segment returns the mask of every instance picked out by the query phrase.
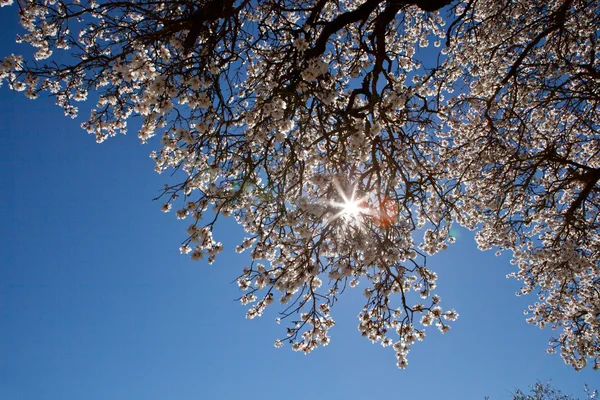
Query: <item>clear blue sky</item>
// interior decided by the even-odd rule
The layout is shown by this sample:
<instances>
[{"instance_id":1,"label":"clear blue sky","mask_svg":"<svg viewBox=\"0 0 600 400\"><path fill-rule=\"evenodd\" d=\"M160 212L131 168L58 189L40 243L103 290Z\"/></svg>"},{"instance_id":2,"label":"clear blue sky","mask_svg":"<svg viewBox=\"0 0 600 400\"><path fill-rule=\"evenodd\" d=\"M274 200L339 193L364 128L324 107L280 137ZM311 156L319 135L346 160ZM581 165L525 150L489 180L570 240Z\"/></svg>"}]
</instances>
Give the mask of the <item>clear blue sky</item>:
<instances>
[{"instance_id":1,"label":"clear blue sky","mask_svg":"<svg viewBox=\"0 0 600 400\"><path fill-rule=\"evenodd\" d=\"M478 251L469 232L460 231L458 243L428 261L439 276L439 290L443 305L456 308L461 316L446 336L432 329L425 342L413 346L407 371L397 370L393 351L372 344L358 335L356 317L362 305L361 289L347 292L332 313L338 324L332 329L332 344L307 356L292 352L290 348L274 349L273 341L283 335L283 327L275 324L275 309L261 319L245 320L245 308L233 300L240 295L234 281L247 259L232 250L242 233L231 220L221 224L215 236L227 246L215 264L196 263L178 253L179 242L185 238L185 223L159 211L160 204L152 200L169 177L156 175L148 155L153 145L141 146L133 133L98 144L78 127L81 120L69 120L47 98L31 101L5 87L0 88L0 318L0 400L41 400L264 399L330 398L335 399L443 399L507 399L514 389L550 379L564 391L580 395L585 382L599 388L598 373L589 369L577 374L558 357L545 354L546 341L550 334L525 323L522 311L533 298L515 298L518 283L503 277L512 270L508 258ZM16 29L16 7L0 9L0 58L17 49L12 43Z\"/></svg>"}]
</instances>

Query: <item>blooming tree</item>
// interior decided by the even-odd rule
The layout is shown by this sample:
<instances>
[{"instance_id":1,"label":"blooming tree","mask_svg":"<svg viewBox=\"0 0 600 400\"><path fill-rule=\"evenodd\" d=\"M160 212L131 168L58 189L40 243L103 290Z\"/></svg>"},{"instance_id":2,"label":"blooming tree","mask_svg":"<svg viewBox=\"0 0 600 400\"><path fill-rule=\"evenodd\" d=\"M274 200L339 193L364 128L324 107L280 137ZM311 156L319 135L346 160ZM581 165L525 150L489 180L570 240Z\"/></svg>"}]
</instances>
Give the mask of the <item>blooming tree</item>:
<instances>
[{"instance_id":1,"label":"blooming tree","mask_svg":"<svg viewBox=\"0 0 600 400\"><path fill-rule=\"evenodd\" d=\"M519 389L512 394L512 399L515 400L578 400L570 395L562 393L560 390L553 387L550 382L545 383L537 382L536 384L529 387L530 391L526 393ZM584 400L598 400L598 391L589 389L588 385L584 385L584 392L585 395Z\"/></svg>"},{"instance_id":2,"label":"blooming tree","mask_svg":"<svg viewBox=\"0 0 600 400\"><path fill-rule=\"evenodd\" d=\"M96 104L82 127L101 141L127 130L130 117L142 117L137 135L143 143L158 135L161 147L151 153L157 173L175 169L180 180L165 185L162 210L191 221L180 252L212 263L223 247L211 233L220 216L232 216L248 233L236 251L249 251L253 259L237 279L250 318L258 317L275 301L283 304L279 320L288 323L287 333L275 345L290 343L293 349L307 353L329 342L328 330L335 324L330 313L341 292L362 282L366 303L359 315L359 331L370 340L394 348L399 368L407 367L407 355L414 342L424 339L430 325L445 333L458 315L453 309L443 309L435 292L437 274L426 265L426 259L454 242L449 229L456 223L476 231L480 249L511 250L522 293L537 292L537 302L530 307L528 322L561 330L550 342L549 352L559 350L565 361L580 370L590 361L600 367L600 113L600 4L592 0L177 0L159 1L17 0L23 33L16 39L36 48L32 60L9 54L0 65L0 82L33 98L46 90L71 118L78 114L77 104L91 96Z\"/></svg>"}]
</instances>

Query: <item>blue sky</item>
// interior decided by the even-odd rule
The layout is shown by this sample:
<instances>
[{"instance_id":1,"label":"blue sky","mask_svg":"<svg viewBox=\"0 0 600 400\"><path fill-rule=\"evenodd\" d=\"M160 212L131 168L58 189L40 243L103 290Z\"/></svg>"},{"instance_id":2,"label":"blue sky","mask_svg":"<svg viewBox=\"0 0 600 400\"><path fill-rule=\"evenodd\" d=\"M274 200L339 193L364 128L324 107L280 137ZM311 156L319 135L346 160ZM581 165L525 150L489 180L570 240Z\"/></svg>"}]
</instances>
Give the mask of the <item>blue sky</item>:
<instances>
[{"instance_id":1,"label":"blue sky","mask_svg":"<svg viewBox=\"0 0 600 400\"><path fill-rule=\"evenodd\" d=\"M290 348L275 349L272 341L284 335L283 326L275 325L275 309L259 319L245 320L245 308L234 301L240 294L234 281L248 259L232 250L243 232L231 221L223 221L214 235L227 246L215 264L195 263L177 251L187 224L159 211L160 203L152 201L169 177L155 174L148 155L153 145L141 146L134 134L117 137L99 145L79 127L81 120L70 120L47 98L31 101L5 87L0 88L0 188L0 399L14 400L127 399L251 399L358 398L484 399L507 399L512 390L550 379L563 391L580 395L585 381L593 386L599 375L590 369L576 373L558 357L544 354L549 333L526 324L522 311L533 298L515 298L518 283L503 277L512 270L508 258L478 251L470 233L461 229L457 243L427 262L440 276L438 283L443 306L456 308L461 316L446 336L432 329L425 342L415 345L410 354L408 370L397 370L393 352L359 337L356 317L362 306L362 287L346 292L332 313L338 324L332 329L332 344L307 356L292 352ZM0 57L15 51L16 7L1 8Z\"/></svg>"}]
</instances>

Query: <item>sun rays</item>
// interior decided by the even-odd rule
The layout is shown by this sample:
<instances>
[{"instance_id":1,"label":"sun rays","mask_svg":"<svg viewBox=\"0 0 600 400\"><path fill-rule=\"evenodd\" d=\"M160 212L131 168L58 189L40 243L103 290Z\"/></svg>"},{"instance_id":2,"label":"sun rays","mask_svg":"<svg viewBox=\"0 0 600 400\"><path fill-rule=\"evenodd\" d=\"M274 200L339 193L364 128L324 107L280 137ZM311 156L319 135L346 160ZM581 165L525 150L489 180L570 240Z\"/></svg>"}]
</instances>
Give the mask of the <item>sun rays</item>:
<instances>
[{"instance_id":1,"label":"sun rays","mask_svg":"<svg viewBox=\"0 0 600 400\"><path fill-rule=\"evenodd\" d=\"M366 223L373 223L380 228L386 228L394 224L398 214L398 207L392 199L385 197L381 199L364 193L360 195L355 185L345 188L337 181L333 182L339 200L328 201L328 205L333 206L337 212L328 220L331 222L340 219L347 225L351 224L356 226L360 226Z\"/></svg>"},{"instance_id":2,"label":"sun rays","mask_svg":"<svg viewBox=\"0 0 600 400\"><path fill-rule=\"evenodd\" d=\"M367 196L356 198L356 187L352 186L351 189L351 194L348 196L346 192L336 180L334 183L337 193L342 198L342 202L331 201L330 204L340 210L331 218L331 221L341 218L345 223L351 223L359 221L361 216L370 214L372 212L367 205Z\"/></svg>"}]
</instances>

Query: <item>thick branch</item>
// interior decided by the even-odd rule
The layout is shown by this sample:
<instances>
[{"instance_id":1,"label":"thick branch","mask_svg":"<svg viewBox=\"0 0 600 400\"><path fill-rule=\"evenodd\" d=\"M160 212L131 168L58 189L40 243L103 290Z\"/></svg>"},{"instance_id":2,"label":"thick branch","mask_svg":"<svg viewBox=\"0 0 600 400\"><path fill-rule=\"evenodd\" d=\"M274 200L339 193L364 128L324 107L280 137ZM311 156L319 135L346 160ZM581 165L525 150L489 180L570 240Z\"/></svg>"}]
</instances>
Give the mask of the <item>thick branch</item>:
<instances>
[{"instance_id":1,"label":"thick branch","mask_svg":"<svg viewBox=\"0 0 600 400\"><path fill-rule=\"evenodd\" d=\"M201 5L189 18L191 25L191 27L184 43L184 54L188 53L196 42L200 34L205 27L205 22L213 21L231 16L234 11L233 6L234 0L228 0L221 1L217 0L212 0Z\"/></svg>"},{"instance_id":2,"label":"thick branch","mask_svg":"<svg viewBox=\"0 0 600 400\"><path fill-rule=\"evenodd\" d=\"M315 44L313 48L307 51L307 58L311 58L324 54L328 40L331 36L346 26L353 23L367 20L370 16L384 0L368 0L353 11L345 12L326 24ZM454 0L418 0L414 1L388 0L387 11L392 10L398 11L404 6L415 5L425 11L429 12L438 10L451 3ZM312 25L316 19L315 10L320 11L320 3L309 18Z\"/></svg>"},{"instance_id":3,"label":"thick branch","mask_svg":"<svg viewBox=\"0 0 600 400\"><path fill-rule=\"evenodd\" d=\"M332 35L349 24L366 20L371 14L384 0L368 0L357 8L355 10L344 13L340 15L333 20L326 24L315 44L313 48L307 51L307 58L312 58L320 55L324 53L329 39Z\"/></svg>"},{"instance_id":4,"label":"thick branch","mask_svg":"<svg viewBox=\"0 0 600 400\"><path fill-rule=\"evenodd\" d=\"M577 209L583 206L583 204L594 188L600 179L600 169L594 169L586 172L580 179L585 182L585 186L578 196L573 202L570 206L565 215L565 220L569 223L573 217L574 214Z\"/></svg>"},{"instance_id":5,"label":"thick branch","mask_svg":"<svg viewBox=\"0 0 600 400\"><path fill-rule=\"evenodd\" d=\"M374 44L376 60L373 70L373 85L376 86L378 75L382 70L383 63L386 58L386 46L385 37L387 33L387 27L391 21L393 21L401 6L397 2L388 2L384 11L380 14L378 16L375 23L374 33L376 40Z\"/></svg>"}]
</instances>

